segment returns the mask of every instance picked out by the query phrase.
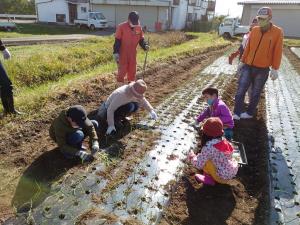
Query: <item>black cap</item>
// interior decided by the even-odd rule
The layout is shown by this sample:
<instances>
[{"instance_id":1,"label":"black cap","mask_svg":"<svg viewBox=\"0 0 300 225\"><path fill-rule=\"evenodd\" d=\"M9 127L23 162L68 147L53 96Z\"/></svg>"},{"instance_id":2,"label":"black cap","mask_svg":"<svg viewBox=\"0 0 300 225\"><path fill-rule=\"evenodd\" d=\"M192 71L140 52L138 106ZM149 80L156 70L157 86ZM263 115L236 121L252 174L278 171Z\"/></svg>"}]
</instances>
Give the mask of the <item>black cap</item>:
<instances>
[{"instance_id":1,"label":"black cap","mask_svg":"<svg viewBox=\"0 0 300 225\"><path fill-rule=\"evenodd\" d=\"M133 25L138 25L139 23L139 16L138 12L134 11L132 11L131 13L130 11L128 18Z\"/></svg>"},{"instance_id":2,"label":"black cap","mask_svg":"<svg viewBox=\"0 0 300 225\"><path fill-rule=\"evenodd\" d=\"M80 105L74 105L67 109L66 116L71 118L72 120L72 121L76 122L76 123L79 127L83 127L88 123L87 114L84 108Z\"/></svg>"}]
</instances>

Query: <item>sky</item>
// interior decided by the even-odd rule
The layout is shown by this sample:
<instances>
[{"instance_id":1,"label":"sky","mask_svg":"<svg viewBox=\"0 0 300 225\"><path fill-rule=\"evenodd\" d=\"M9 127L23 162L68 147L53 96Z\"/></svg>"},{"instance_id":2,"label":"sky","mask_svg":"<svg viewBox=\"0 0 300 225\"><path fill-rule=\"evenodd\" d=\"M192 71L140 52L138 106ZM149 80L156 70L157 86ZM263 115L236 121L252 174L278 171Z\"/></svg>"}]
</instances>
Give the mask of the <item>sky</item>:
<instances>
[{"instance_id":1,"label":"sky","mask_svg":"<svg viewBox=\"0 0 300 225\"><path fill-rule=\"evenodd\" d=\"M239 5L237 5L237 1L238 2L242 0L216 0L216 15L227 15L229 11L229 16L236 17L241 17L243 8L243 6Z\"/></svg>"}]
</instances>

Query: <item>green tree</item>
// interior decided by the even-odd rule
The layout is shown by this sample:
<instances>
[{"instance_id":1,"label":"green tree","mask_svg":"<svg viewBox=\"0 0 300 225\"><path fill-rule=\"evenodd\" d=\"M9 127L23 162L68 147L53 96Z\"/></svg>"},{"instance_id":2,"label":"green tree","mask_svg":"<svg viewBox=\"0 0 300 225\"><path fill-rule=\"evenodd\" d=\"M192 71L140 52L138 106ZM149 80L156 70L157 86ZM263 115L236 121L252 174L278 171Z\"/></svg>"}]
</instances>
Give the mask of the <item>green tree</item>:
<instances>
[{"instance_id":1,"label":"green tree","mask_svg":"<svg viewBox=\"0 0 300 225\"><path fill-rule=\"evenodd\" d=\"M0 13L2 14L6 13L13 14L35 14L35 1L33 0L0 0Z\"/></svg>"}]
</instances>

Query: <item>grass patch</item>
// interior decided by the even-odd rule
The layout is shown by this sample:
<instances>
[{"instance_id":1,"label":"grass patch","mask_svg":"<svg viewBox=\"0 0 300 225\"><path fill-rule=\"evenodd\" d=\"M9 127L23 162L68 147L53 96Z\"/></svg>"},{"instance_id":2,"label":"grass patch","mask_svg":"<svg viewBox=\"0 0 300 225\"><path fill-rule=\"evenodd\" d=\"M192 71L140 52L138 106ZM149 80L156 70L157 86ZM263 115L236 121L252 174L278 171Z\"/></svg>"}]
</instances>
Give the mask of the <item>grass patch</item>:
<instances>
[{"instance_id":1,"label":"grass patch","mask_svg":"<svg viewBox=\"0 0 300 225\"><path fill-rule=\"evenodd\" d=\"M91 33L91 31L87 29L80 29L76 27L71 26L53 25L44 24L32 23L16 23L17 28L16 30L12 32L0 31L0 37L3 38L14 38L27 36L40 35L57 35L76 34L82 34Z\"/></svg>"},{"instance_id":2,"label":"grass patch","mask_svg":"<svg viewBox=\"0 0 300 225\"><path fill-rule=\"evenodd\" d=\"M287 47L300 46L300 39L284 39L284 45Z\"/></svg>"},{"instance_id":3,"label":"grass patch","mask_svg":"<svg viewBox=\"0 0 300 225\"><path fill-rule=\"evenodd\" d=\"M77 82L83 83L88 79L99 75L100 74L111 73L117 69L115 64L111 58L111 42L109 46L110 48L108 51L107 61L99 65L95 64L96 66L79 74L70 72L69 74L62 76L51 81L46 82L34 87L21 86L16 88L16 103L18 107L27 112L39 110L47 103L48 99L56 93L60 92L66 88L71 86L72 83ZM172 45L169 43L169 47L160 47L162 44L166 45L167 39L169 34L165 34L161 36L159 41L160 45L153 46L148 56L148 63L153 63L168 59L171 57L178 57L185 54L193 54L193 52L200 52L208 48L220 46L230 43L216 34L202 33L189 33L189 35L194 35L196 38L178 45ZM140 65L143 64L144 54L141 50L138 54L138 61ZM102 41L108 41L109 44L110 37ZM12 70L13 66L6 65ZM21 81L17 81L17 84L21 85ZM37 68L42 63L37 63ZM7 63L19 63L15 61ZM31 57L24 54L24 57ZM12 49L13 53L17 49ZM33 49L29 50L34 53ZM163 41L163 37L165 37L165 41ZM28 70L32 69L28 66ZM152 43L155 43L154 38ZM61 48L58 45L57 48ZM95 53L98 50L94 50ZM25 61L23 65L26 65Z\"/></svg>"},{"instance_id":4,"label":"grass patch","mask_svg":"<svg viewBox=\"0 0 300 225\"><path fill-rule=\"evenodd\" d=\"M86 71L93 70L96 66L100 66L112 61L112 48L114 40L113 36L109 37L98 37L74 43L55 44L51 44L11 47L10 50L13 56L12 60L4 62L7 71L14 84L18 87L27 87L38 86L50 81L55 81L64 76L70 74L78 74ZM153 51L159 49L177 45L188 40L189 36L182 32L169 32L171 33L157 34L148 34L146 39L150 38L151 46Z\"/></svg>"}]
</instances>

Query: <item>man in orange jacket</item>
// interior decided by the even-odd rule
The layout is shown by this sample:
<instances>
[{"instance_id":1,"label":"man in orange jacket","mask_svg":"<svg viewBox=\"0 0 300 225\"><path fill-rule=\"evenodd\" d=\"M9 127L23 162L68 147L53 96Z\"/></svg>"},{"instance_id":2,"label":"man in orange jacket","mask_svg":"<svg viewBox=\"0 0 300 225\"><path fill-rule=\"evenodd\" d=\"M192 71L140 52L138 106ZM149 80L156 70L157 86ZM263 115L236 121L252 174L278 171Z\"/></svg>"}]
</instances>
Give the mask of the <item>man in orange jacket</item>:
<instances>
[{"instance_id":1,"label":"man in orange jacket","mask_svg":"<svg viewBox=\"0 0 300 225\"><path fill-rule=\"evenodd\" d=\"M253 118L257 106L259 102L261 93L268 78L269 74L272 80L276 80L278 77L278 71L281 62L283 45L283 32L281 28L276 26L271 22L272 14L272 9L268 7L264 7L259 9L257 14L258 26L254 27L251 32L248 43L241 58L241 62L238 69L241 73L238 83L238 89L235 98L234 116L232 117L236 120ZM250 101L247 111L243 112L245 94L251 83L253 86Z\"/></svg>"},{"instance_id":2,"label":"man in orange jacket","mask_svg":"<svg viewBox=\"0 0 300 225\"><path fill-rule=\"evenodd\" d=\"M118 25L115 36L115 39L113 55L115 60L118 65L118 70L117 81L119 85L123 85L126 74L128 82L136 81L136 64L137 64L136 60L137 50L136 50L138 43L145 51L149 51L149 45L145 42L143 33L142 28L139 21L139 14L135 11L129 13L128 21L122 23Z\"/></svg>"}]
</instances>

